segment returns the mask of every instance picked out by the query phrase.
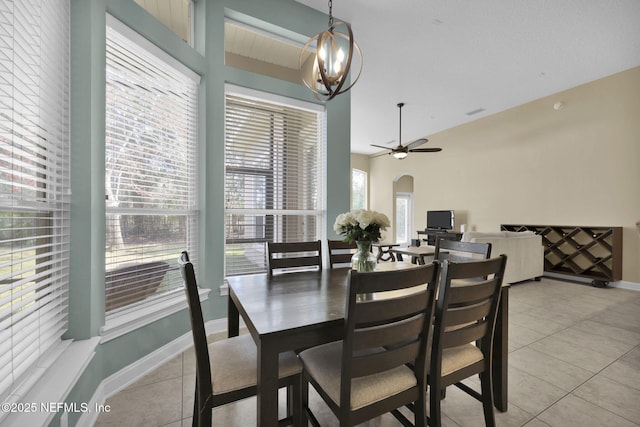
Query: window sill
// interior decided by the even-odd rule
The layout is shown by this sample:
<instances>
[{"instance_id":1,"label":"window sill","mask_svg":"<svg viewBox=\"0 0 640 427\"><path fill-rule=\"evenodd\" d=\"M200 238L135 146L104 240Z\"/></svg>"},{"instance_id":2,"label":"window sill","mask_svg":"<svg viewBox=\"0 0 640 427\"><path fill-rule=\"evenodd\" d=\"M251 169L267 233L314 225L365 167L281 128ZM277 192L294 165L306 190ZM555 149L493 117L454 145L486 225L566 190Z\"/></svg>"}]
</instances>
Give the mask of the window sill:
<instances>
[{"instance_id":1,"label":"window sill","mask_svg":"<svg viewBox=\"0 0 640 427\"><path fill-rule=\"evenodd\" d=\"M95 354L95 349L99 342L99 337L72 342L71 340L62 341L46 361L35 366L31 377L6 399L5 403L28 404L36 411L3 414L4 418L0 417L0 422L3 426L48 425L58 412L68 410L84 410L79 404L76 408L64 408L64 402L72 388Z\"/></svg>"},{"instance_id":2,"label":"window sill","mask_svg":"<svg viewBox=\"0 0 640 427\"><path fill-rule=\"evenodd\" d=\"M101 335L100 344L104 343L126 334L141 327L152 323L171 314L187 308L186 300L183 292L179 291L160 302L151 302L146 304L138 305L122 311L118 316L107 320L101 331ZM199 288L199 294L201 302L207 300L211 289L205 288Z\"/></svg>"}]
</instances>

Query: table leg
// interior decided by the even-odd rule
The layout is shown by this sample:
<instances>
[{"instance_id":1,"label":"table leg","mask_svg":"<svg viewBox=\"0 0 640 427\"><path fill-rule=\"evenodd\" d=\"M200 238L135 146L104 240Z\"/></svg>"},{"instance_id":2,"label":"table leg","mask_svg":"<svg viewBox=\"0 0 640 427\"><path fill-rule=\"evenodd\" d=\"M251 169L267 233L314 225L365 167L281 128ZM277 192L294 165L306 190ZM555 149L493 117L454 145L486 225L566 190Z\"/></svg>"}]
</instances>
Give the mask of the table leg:
<instances>
[{"instance_id":1,"label":"table leg","mask_svg":"<svg viewBox=\"0 0 640 427\"><path fill-rule=\"evenodd\" d=\"M257 426L262 427L274 427L278 426L278 353L273 343L266 343L259 339L257 347L258 354L257 371Z\"/></svg>"},{"instance_id":2,"label":"table leg","mask_svg":"<svg viewBox=\"0 0 640 427\"><path fill-rule=\"evenodd\" d=\"M394 254L390 251L391 247L387 247L385 251L384 246L379 246L378 248L377 261L391 261L395 262L396 260Z\"/></svg>"},{"instance_id":3,"label":"table leg","mask_svg":"<svg viewBox=\"0 0 640 427\"><path fill-rule=\"evenodd\" d=\"M234 337L239 335L239 312L230 294L229 293L228 300L227 308L228 314L228 337Z\"/></svg>"},{"instance_id":4,"label":"table leg","mask_svg":"<svg viewBox=\"0 0 640 427\"><path fill-rule=\"evenodd\" d=\"M509 286L502 287L500 302L497 313L493 347L493 370L492 375L494 395L494 404L497 409L502 412L507 412L508 390L508 322L509 300Z\"/></svg>"}]
</instances>

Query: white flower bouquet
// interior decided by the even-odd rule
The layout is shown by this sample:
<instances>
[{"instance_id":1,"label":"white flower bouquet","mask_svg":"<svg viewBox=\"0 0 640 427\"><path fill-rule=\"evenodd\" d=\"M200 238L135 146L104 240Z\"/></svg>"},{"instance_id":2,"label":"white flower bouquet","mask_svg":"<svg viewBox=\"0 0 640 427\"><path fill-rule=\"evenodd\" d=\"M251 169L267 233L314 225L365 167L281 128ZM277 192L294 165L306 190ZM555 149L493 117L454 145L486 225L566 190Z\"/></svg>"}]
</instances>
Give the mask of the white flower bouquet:
<instances>
[{"instance_id":1,"label":"white flower bouquet","mask_svg":"<svg viewBox=\"0 0 640 427\"><path fill-rule=\"evenodd\" d=\"M344 240L348 242L361 241L377 242L381 237L381 232L390 227L390 221L386 215L375 211L361 209L351 212L343 213L337 216L333 227L335 232L346 237Z\"/></svg>"}]
</instances>

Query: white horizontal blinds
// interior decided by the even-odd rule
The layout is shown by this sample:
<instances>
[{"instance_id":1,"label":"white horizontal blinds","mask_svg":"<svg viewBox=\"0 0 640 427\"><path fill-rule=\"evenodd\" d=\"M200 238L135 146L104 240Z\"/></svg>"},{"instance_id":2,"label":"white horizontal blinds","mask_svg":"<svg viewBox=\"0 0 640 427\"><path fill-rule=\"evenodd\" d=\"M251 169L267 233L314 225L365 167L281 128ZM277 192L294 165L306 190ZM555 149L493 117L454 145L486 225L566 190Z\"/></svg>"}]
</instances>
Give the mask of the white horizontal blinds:
<instances>
[{"instance_id":1,"label":"white horizontal blinds","mask_svg":"<svg viewBox=\"0 0 640 427\"><path fill-rule=\"evenodd\" d=\"M105 182L106 206L106 265L105 292L107 320L133 304L159 302L183 287L176 260L182 250L189 250L193 260L197 258L197 124L197 100L198 80L173 65L165 54L151 50L143 41L141 45L131 30L121 30L122 24L110 19L107 31Z\"/></svg>"},{"instance_id":2,"label":"white horizontal blinds","mask_svg":"<svg viewBox=\"0 0 640 427\"><path fill-rule=\"evenodd\" d=\"M67 328L69 246L69 84L69 0L1 0L0 5L0 400L4 400L34 369L40 358L47 357L51 349L60 342L60 337Z\"/></svg>"},{"instance_id":3,"label":"white horizontal blinds","mask_svg":"<svg viewBox=\"0 0 640 427\"><path fill-rule=\"evenodd\" d=\"M322 195L324 162L323 113L243 96L227 94L225 118L225 216L226 258L226 276L266 272L266 241L289 242L317 240L323 211Z\"/></svg>"}]
</instances>

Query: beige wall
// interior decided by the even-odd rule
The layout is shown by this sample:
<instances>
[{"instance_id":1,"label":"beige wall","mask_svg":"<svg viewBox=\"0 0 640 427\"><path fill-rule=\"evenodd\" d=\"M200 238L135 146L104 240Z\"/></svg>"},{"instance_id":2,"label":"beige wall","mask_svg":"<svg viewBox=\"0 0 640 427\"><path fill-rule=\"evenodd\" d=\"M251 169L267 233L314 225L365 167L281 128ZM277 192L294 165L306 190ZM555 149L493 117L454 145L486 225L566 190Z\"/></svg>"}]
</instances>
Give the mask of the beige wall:
<instances>
[{"instance_id":1,"label":"beige wall","mask_svg":"<svg viewBox=\"0 0 640 427\"><path fill-rule=\"evenodd\" d=\"M351 156L351 167L354 169L358 169L367 172L369 171L369 157L366 155L360 154L356 154L352 153Z\"/></svg>"},{"instance_id":2,"label":"beige wall","mask_svg":"<svg viewBox=\"0 0 640 427\"><path fill-rule=\"evenodd\" d=\"M390 156L371 158L369 162L370 208L388 214L393 212L393 180L405 174L414 176L414 229L424 229L426 210L452 209L456 210L456 225L467 224L467 230L487 231L498 230L501 223L610 226L623 226L623 281L640 282L640 237L634 225L640 218L640 67L627 71L544 98L429 136L431 146L443 147L443 152L430 154L410 154L406 160L397 160ZM560 101L564 102L563 109L555 110L553 104Z\"/></svg>"}]
</instances>

